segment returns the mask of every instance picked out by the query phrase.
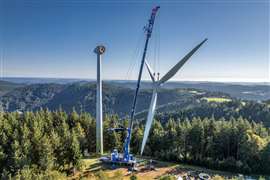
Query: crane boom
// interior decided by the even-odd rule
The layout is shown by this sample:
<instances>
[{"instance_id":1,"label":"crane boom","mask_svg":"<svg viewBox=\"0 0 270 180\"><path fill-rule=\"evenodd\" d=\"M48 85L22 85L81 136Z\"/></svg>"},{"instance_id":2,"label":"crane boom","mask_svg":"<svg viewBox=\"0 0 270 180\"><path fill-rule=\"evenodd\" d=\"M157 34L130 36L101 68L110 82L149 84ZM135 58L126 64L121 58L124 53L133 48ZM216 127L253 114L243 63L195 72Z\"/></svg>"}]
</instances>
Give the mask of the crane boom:
<instances>
[{"instance_id":1,"label":"crane boom","mask_svg":"<svg viewBox=\"0 0 270 180\"><path fill-rule=\"evenodd\" d=\"M137 82L137 85L133 101L129 123L128 131L127 136L125 140L124 154L124 158L130 159L129 158L129 147L131 138L131 134L132 130L134 117L136 108L137 98L139 92L141 80L142 73L143 71L143 67L145 62L146 52L147 54L148 43L151 36L154 24L155 19L157 12L160 7L158 6L157 6L152 9L152 11L151 16L149 20L148 25L149 26L145 27L146 35L146 39L143 54L140 67L139 74Z\"/></svg>"}]
</instances>

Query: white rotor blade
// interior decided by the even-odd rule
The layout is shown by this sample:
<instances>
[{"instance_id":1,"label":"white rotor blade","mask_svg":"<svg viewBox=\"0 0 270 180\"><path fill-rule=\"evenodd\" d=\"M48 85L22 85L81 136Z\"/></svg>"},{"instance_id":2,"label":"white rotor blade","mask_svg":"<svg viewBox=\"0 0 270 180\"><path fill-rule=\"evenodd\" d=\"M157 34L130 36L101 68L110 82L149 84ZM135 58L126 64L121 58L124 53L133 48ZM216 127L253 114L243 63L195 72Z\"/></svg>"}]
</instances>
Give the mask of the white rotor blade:
<instances>
[{"instance_id":1,"label":"white rotor blade","mask_svg":"<svg viewBox=\"0 0 270 180\"><path fill-rule=\"evenodd\" d=\"M146 124L145 128L144 135L141 148L141 156L142 154L143 153L146 142L147 141L151 126L151 125L153 121L155 110L157 99L157 89L155 88L154 87L153 91L150 107L148 113L147 121Z\"/></svg>"},{"instance_id":2,"label":"white rotor blade","mask_svg":"<svg viewBox=\"0 0 270 180\"><path fill-rule=\"evenodd\" d=\"M183 58L168 72L160 79L159 84L163 84L164 83L176 74L178 71L187 61L202 45L203 44L208 40L206 39L203 40L203 41L194 48Z\"/></svg>"},{"instance_id":3,"label":"white rotor blade","mask_svg":"<svg viewBox=\"0 0 270 180\"><path fill-rule=\"evenodd\" d=\"M152 69L146 60L145 61L145 62L148 72L149 73L151 78L153 82L155 82L155 78L153 74L153 70Z\"/></svg>"}]
</instances>

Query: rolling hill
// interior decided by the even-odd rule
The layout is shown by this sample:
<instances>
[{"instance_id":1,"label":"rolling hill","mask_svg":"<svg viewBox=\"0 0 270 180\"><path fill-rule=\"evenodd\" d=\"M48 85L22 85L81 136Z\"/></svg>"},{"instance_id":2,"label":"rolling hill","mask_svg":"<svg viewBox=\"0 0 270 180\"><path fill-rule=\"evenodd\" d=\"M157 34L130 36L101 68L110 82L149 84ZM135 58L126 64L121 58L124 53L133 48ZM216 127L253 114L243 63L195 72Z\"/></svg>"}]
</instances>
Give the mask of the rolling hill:
<instances>
[{"instance_id":1,"label":"rolling hill","mask_svg":"<svg viewBox=\"0 0 270 180\"><path fill-rule=\"evenodd\" d=\"M6 81L0 80L0 96L1 96L12 90L16 88L24 86L22 85L24 84L15 83Z\"/></svg>"},{"instance_id":2,"label":"rolling hill","mask_svg":"<svg viewBox=\"0 0 270 180\"><path fill-rule=\"evenodd\" d=\"M204 90L212 92L221 92L226 93L235 98L238 98L246 100L251 100L262 101L270 99L270 83L268 82L257 83L251 82L222 82L192 81L170 81L162 87L166 89L185 88L191 88ZM88 82L93 83L96 81L92 79L74 79L52 78L24 78L6 77L2 79L9 82L29 85L34 84L50 84L52 83L65 85L80 82ZM136 81L128 80L105 80L104 83L111 84L117 86L134 89L136 86ZM151 83L148 81L142 81L142 86L141 84L142 89L147 89L151 88Z\"/></svg>"},{"instance_id":3,"label":"rolling hill","mask_svg":"<svg viewBox=\"0 0 270 180\"><path fill-rule=\"evenodd\" d=\"M269 101L261 102L237 99L228 94L221 92L216 92L199 89L189 88L164 88L159 91L158 97L157 112L161 119L168 119L167 116L177 117L184 118L200 117L202 118L214 116L218 118L223 118L228 119L231 117L239 117L241 116L253 121L260 122L264 122L265 126L270 126L270 114ZM65 84L55 84L51 83L47 84L33 84L17 87L4 94L1 98L1 102L5 111L14 111L18 110L23 111L35 111L41 108L47 108L51 110L56 110L61 108L67 112L71 112L74 108L77 112L85 111L95 116L95 106L96 92L95 83L83 82L75 82L77 83ZM128 87L129 85L122 87L118 84L105 82L103 88L103 105L104 113L111 114L116 114L122 118L128 117L129 114L134 93L134 89ZM144 88L140 92L138 98L138 103L136 111L136 115L137 119L144 120L148 111L150 100L152 93L151 89Z\"/></svg>"},{"instance_id":4,"label":"rolling hill","mask_svg":"<svg viewBox=\"0 0 270 180\"><path fill-rule=\"evenodd\" d=\"M75 83L73 84L68 84L64 85L56 84L33 84L15 89L2 96L2 103L5 110L9 111L22 110L20 111L31 110L37 110L40 108L48 108L52 110L59 109L60 107L67 112L71 112L74 107L78 111L83 110L95 115L95 107L96 89L94 83ZM103 101L105 113L116 114L122 117L129 113L134 93L134 90L129 88L124 88L106 83L103 87ZM224 96L229 97L228 95L217 93L210 93L202 90L198 95L197 91L190 89L161 89L159 93L159 97L158 106L164 106L173 103L181 104L183 102L193 98L199 98L202 94L206 95L215 94L219 96ZM138 100L137 112L139 112L147 109L149 105L152 92L150 89L143 89L140 93Z\"/></svg>"}]
</instances>

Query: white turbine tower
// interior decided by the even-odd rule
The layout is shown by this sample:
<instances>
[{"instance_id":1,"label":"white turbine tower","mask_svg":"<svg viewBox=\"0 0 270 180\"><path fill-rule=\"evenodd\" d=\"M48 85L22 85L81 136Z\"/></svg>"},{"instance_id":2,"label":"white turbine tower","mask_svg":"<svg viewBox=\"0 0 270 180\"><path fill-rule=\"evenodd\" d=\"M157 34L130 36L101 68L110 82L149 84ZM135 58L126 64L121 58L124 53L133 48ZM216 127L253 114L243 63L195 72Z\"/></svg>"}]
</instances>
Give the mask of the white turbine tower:
<instances>
[{"instance_id":1,"label":"white turbine tower","mask_svg":"<svg viewBox=\"0 0 270 180\"><path fill-rule=\"evenodd\" d=\"M105 47L101 45L98 45L94 50L94 51L97 55L97 71L96 96L96 153L99 154L103 154L103 119L102 102L102 86L101 67L102 65L101 60L101 56L105 51Z\"/></svg>"},{"instance_id":2,"label":"white turbine tower","mask_svg":"<svg viewBox=\"0 0 270 180\"><path fill-rule=\"evenodd\" d=\"M205 39L193 49L183 58L173 67L159 80L155 78L153 70L151 68L147 62L146 60L145 63L146 65L152 81L153 83L153 90L152 97L149 109L147 120L145 128L144 135L141 148L141 155L142 155L150 130L153 120L156 106L158 89L167 81L175 75L178 71L187 61L207 40L208 39Z\"/></svg>"}]
</instances>

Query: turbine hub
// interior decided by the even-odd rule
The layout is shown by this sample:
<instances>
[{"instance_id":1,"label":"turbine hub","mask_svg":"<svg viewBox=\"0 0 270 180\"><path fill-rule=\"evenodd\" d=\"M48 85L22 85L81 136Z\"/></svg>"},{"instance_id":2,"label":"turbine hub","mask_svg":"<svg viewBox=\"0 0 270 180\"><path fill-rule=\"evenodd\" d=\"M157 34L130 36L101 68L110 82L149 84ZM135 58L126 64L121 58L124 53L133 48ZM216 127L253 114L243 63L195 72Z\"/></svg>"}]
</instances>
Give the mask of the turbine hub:
<instances>
[{"instance_id":1,"label":"turbine hub","mask_svg":"<svg viewBox=\"0 0 270 180\"><path fill-rule=\"evenodd\" d=\"M98 46L94 49L94 51L95 53L101 55L99 54L103 54L104 53L106 49L105 46L101 45L100 45Z\"/></svg>"}]
</instances>

